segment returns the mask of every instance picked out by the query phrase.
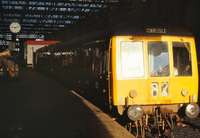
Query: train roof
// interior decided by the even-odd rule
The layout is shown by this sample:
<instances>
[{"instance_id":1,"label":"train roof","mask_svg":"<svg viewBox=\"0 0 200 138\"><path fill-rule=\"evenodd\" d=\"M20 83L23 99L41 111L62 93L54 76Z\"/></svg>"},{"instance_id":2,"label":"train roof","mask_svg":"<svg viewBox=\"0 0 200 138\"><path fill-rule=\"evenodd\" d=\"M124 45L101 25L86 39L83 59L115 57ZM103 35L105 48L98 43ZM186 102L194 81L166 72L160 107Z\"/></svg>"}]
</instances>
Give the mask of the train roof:
<instances>
[{"instance_id":1,"label":"train roof","mask_svg":"<svg viewBox=\"0 0 200 138\"><path fill-rule=\"evenodd\" d=\"M159 21L131 21L133 22L128 22L121 24L117 25L114 27L104 30L98 31L100 32L92 33L92 34L80 37L61 43L53 45L43 48L43 50L39 49L39 51L42 51L53 48L54 50L66 47L73 47L78 45L82 45L84 43L93 41L98 40L107 39L108 41L110 37L115 36L158 36L162 35L171 36L183 36L194 37L192 33L186 29L176 25L172 25L168 23Z\"/></svg>"}]
</instances>

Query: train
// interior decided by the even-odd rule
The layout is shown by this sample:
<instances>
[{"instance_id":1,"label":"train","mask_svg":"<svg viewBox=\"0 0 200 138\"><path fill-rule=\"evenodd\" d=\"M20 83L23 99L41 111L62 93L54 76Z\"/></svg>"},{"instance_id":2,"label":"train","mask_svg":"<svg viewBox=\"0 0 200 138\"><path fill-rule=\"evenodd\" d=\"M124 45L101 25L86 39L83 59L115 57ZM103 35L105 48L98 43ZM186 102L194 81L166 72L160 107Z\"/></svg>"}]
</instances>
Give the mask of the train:
<instances>
[{"instance_id":1,"label":"train","mask_svg":"<svg viewBox=\"0 0 200 138\"><path fill-rule=\"evenodd\" d=\"M103 103L105 103L111 109L117 109L118 114L122 116L126 116L130 122L128 126L129 130L134 127L141 130L141 135L144 135L145 130L157 129L159 135L163 134L165 129L173 130L173 123L181 120L183 113L190 118L195 118L199 115L198 96L198 71L196 50L195 43L195 39L192 33L186 29L176 25L159 21L131 21L120 24L101 31L80 37L61 43L44 47L36 51L35 56L35 65L36 69L44 72L58 79L62 82L69 84L81 89L90 89L90 92Z\"/></svg>"}]
</instances>

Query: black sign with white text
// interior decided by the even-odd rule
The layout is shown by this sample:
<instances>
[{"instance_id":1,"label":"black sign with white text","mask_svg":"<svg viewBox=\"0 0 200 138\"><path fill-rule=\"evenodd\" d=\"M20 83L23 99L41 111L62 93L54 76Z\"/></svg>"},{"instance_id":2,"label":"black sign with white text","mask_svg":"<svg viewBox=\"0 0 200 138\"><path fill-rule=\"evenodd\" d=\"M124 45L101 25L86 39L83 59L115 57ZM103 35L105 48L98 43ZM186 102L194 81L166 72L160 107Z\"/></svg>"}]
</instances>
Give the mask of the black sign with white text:
<instances>
[{"instance_id":1,"label":"black sign with white text","mask_svg":"<svg viewBox=\"0 0 200 138\"><path fill-rule=\"evenodd\" d=\"M147 27L146 29L146 33L149 34L167 34L167 28L155 28Z\"/></svg>"}]
</instances>

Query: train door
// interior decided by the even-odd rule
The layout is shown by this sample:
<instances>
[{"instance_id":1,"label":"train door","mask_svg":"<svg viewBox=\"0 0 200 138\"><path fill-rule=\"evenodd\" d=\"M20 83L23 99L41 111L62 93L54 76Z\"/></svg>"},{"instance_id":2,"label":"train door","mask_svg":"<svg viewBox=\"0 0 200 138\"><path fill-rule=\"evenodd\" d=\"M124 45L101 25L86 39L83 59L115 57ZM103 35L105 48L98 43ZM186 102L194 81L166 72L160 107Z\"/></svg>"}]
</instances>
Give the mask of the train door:
<instances>
[{"instance_id":1,"label":"train door","mask_svg":"<svg viewBox=\"0 0 200 138\"><path fill-rule=\"evenodd\" d=\"M169 99L170 93L169 95L170 83L170 77L169 50L168 43L163 41L149 41L148 43L147 41L148 53L148 68L149 72L148 87L148 99L147 99L149 104L165 104L170 103Z\"/></svg>"}]
</instances>

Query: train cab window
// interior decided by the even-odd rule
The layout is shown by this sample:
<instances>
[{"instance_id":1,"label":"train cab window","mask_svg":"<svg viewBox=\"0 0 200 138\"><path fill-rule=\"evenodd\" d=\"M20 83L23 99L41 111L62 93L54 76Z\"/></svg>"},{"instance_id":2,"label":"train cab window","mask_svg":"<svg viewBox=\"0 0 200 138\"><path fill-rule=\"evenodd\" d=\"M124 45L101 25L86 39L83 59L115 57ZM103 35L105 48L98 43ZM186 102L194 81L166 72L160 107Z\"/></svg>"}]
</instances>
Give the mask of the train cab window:
<instances>
[{"instance_id":1,"label":"train cab window","mask_svg":"<svg viewBox=\"0 0 200 138\"><path fill-rule=\"evenodd\" d=\"M122 42L121 45L121 62L122 76L125 77L129 78L132 77L143 77L144 75L144 66L143 51L143 47L142 42Z\"/></svg>"},{"instance_id":2,"label":"train cab window","mask_svg":"<svg viewBox=\"0 0 200 138\"><path fill-rule=\"evenodd\" d=\"M151 77L163 77L168 76L170 75L169 66L169 59L168 46L167 42L148 42L148 55L149 69L149 73Z\"/></svg>"},{"instance_id":3,"label":"train cab window","mask_svg":"<svg viewBox=\"0 0 200 138\"><path fill-rule=\"evenodd\" d=\"M190 76L192 75L191 56L190 47L190 43L178 42L174 42L172 43L173 49L173 53L174 69L174 75L177 76Z\"/></svg>"}]
</instances>

